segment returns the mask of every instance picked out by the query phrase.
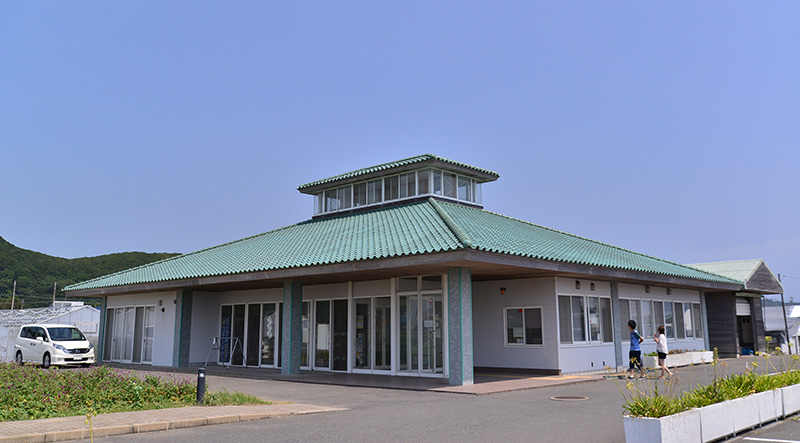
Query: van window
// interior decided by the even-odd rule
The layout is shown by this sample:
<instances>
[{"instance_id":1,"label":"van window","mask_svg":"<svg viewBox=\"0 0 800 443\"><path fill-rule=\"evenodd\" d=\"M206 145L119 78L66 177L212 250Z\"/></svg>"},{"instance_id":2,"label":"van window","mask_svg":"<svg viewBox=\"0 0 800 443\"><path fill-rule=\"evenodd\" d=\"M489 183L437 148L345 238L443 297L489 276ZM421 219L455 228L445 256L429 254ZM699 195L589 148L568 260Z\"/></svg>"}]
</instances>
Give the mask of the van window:
<instances>
[{"instance_id":1,"label":"van window","mask_svg":"<svg viewBox=\"0 0 800 443\"><path fill-rule=\"evenodd\" d=\"M84 335L76 328L72 327L48 327L48 331L52 340L57 341L85 341L86 339Z\"/></svg>"},{"instance_id":2,"label":"van window","mask_svg":"<svg viewBox=\"0 0 800 443\"><path fill-rule=\"evenodd\" d=\"M35 338L39 338L39 337L43 338L44 341L48 341L47 335L46 334L43 328L35 328Z\"/></svg>"}]
</instances>

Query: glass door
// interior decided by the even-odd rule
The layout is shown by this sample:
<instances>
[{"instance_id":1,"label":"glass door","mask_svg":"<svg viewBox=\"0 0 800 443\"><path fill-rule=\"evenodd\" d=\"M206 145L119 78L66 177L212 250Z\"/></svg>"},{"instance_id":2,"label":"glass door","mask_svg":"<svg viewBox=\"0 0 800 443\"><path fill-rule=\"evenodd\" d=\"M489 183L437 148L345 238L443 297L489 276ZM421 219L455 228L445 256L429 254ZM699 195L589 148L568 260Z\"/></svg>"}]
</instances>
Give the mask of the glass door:
<instances>
[{"instance_id":1,"label":"glass door","mask_svg":"<svg viewBox=\"0 0 800 443\"><path fill-rule=\"evenodd\" d=\"M400 337L399 344L400 348L399 357L399 370L406 372L417 372L419 368L419 361L418 304L419 300L417 296L399 296L399 307Z\"/></svg>"},{"instance_id":2,"label":"glass door","mask_svg":"<svg viewBox=\"0 0 800 443\"><path fill-rule=\"evenodd\" d=\"M348 323L348 300L333 300L333 311L332 315L333 321L332 354L332 369L336 371L347 371Z\"/></svg>"},{"instance_id":3,"label":"glass door","mask_svg":"<svg viewBox=\"0 0 800 443\"><path fill-rule=\"evenodd\" d=\"M219 364L227 364L230 360L232 328L232 314L233 310L232 306L222 306L221 309L220 334L219 353Z\"/></svg>"},{"instance_id":4,"label":"glass door","mask_svg":"<svg viewBox=\"0 0 800 443\"><path fill-rule=\"evenodd\" d=\"M371 306L371 298L354 299L355 315L355 324L354 369L371 369L371 351L370 347L371 341L371 320L370 316Z\"/></svg>"},{"instance_id":5,"label":"glass door","mask_svg":"<svg viewBox=\"0 0 800 443\"><path fill-rule=\"evenodd\" d=\"M243 366L244 364L243 342L245 331L245 304L233 305L232 336L231 334L232 357L231 365Z\"/></svg>"},{"instance_id":6,"label":"glass door","mask_svg":"<svg viewBox=\"0 0 800 443\"><path fill-rule=\"evenodd\" d=\"M422 307L421 315L422 319L422 372L431 372L436 373L443 372L443 358L442 315L442 295L421 295Z\"/></svg>"},{"instance_id":7,"label":"glass door","mask_svg":"<svg viewBox=\"0 0 800 443\"><path fill-rule=\"evenodd\" d=\"M275 367L276 363L275 361L276 355L276 344L277 334L279 327L275 303L264 303L262 306L261 344L261 366Z\"/></svg>"},{"instance_id":8,"label":"glass door","mask_svg":"<svg viewBox=\"0 0 800 443\"><path fill-rule=\"evenodd\" d=\"M260 366L260 347L261 303L255 304L247 304L247 316L245 356L246 366Z\"/></svg>"},{"instance_id":9,"label":"glass door","mask_svg":"<svg viewBox=\"0 0 800 443\"><path fill-rule=\"evenodd\" d=\"M124 324L124 308L114 308L114 320L113 324L114 328L112 344L112 355L111 360L118 361L122 360Z\"/></svg>"},{"instance_id":10,"label":"glass door","mask_svg":"<svg viewBox=\"0 0 800 443\"><path fill-rule=\"evenodd\" d=\"M317 300L315 308L315 345L314 350L315 354L314 363L314 368L319 369L330 369L331 333L331 302L327 300Z\"/></svg>"},{"instance_id":11,"label":"glass door","mask_svg":"<svg viewBox=\"0 0 800 443\"><path fill-rule=\"evenodd\" d=\"M380 370L391 370L391 301L390 297L376 297L374 300L374 313L373 317L375 321L375 337L374 341L375 345L373 354L375 357L373 364L373 369Z\"/></svg>"},{"instance_id":12,"label":"glass door","mask_svg":"<svg viewBox=\"0 0 800 443\"><path fill-rule=\"evenodd\" d=\"M143 350L142 363L152 363L155 322L155 306L146 306L145 309L144 332L143 345Z\"/></svg>"},{"instance_id":13,"label":"glass door","mask_svg":"<svg viewBox=\"0 0 800 443\"><path fill-rule=\"evenodd\" d=\"M142 337L143 333L144 311L144 307L135 307L135 321L133 343L133 363L142 363L142 346L143 342Z\"/></svg>"}]
</instances>

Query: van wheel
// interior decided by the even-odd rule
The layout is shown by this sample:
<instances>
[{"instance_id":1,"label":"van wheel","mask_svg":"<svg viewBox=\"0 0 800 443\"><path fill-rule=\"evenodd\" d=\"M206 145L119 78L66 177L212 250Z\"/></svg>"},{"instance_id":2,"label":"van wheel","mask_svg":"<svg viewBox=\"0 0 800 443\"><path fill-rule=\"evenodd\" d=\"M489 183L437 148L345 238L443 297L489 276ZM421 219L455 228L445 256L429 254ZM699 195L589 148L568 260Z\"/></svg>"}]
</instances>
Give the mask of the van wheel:
<instances>
[{"instance_id":1,"label":"van wheel","mask_svg":"<svg viewBox=\"0 0 800 443\"><path fill-rule=\"evenodd\" d=\"M45 353L43 358L42 367L45 369L49 368L51 364L51 358L49 353Z\"/></svg>"},{"instance_id":2,"label":"van wheel","mask_svg":"<svg viewBox=\"0 0 800 443\"><path fill-rule=\"evenodd\" d=\"M23 356L21 351L18 351L15 358L16 363L21 366L24 365Z\"/></svg>"}]
</instances>

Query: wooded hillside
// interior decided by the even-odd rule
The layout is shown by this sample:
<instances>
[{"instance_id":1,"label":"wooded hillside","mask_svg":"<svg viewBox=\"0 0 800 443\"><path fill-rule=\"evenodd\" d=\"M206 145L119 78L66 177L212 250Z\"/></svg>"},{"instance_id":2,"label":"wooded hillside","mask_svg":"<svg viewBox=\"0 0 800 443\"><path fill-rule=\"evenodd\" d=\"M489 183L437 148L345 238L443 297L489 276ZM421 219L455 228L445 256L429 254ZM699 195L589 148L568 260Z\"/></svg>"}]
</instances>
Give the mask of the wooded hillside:
<instances>
[{"instance_id":1,"label":"wooded hillside","mask_svg":"<svg viewBox=\"0 0 800 443\"><path fill-rule=\"evenodd\" d=\"M118 253L93 257L70 259L55 257L33 251L18 248L0 237L0 309L10 309L13 283L17 281L15 308L45 307L52 303L54 282L57 284L56 296L57 300L64 300L63 287L75 283L171 257L179 254L169 253L154 253L132 252ZM75 299L99 306L99 299Z\"/></svg>"}]
</instances>

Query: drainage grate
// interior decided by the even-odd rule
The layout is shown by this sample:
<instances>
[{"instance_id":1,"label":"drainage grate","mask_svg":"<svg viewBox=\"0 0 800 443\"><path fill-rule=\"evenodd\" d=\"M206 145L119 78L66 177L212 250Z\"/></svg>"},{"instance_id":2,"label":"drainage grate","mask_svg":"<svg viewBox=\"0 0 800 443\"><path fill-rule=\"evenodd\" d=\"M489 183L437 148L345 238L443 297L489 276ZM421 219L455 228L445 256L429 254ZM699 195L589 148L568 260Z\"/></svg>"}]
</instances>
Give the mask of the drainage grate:
<instances>
[{"instance_id":1,"label":"drainage grate","mask_svg":"<svg viewBox=\"0 0 800 443\"><path fill-rule=\"evenodd\" d=\"M568 396L557 396L551 397L551 400L560 401L582 401L589 400L589 397L579 396L570 396L566 395Z\"/></svg>"}]
</instances>

